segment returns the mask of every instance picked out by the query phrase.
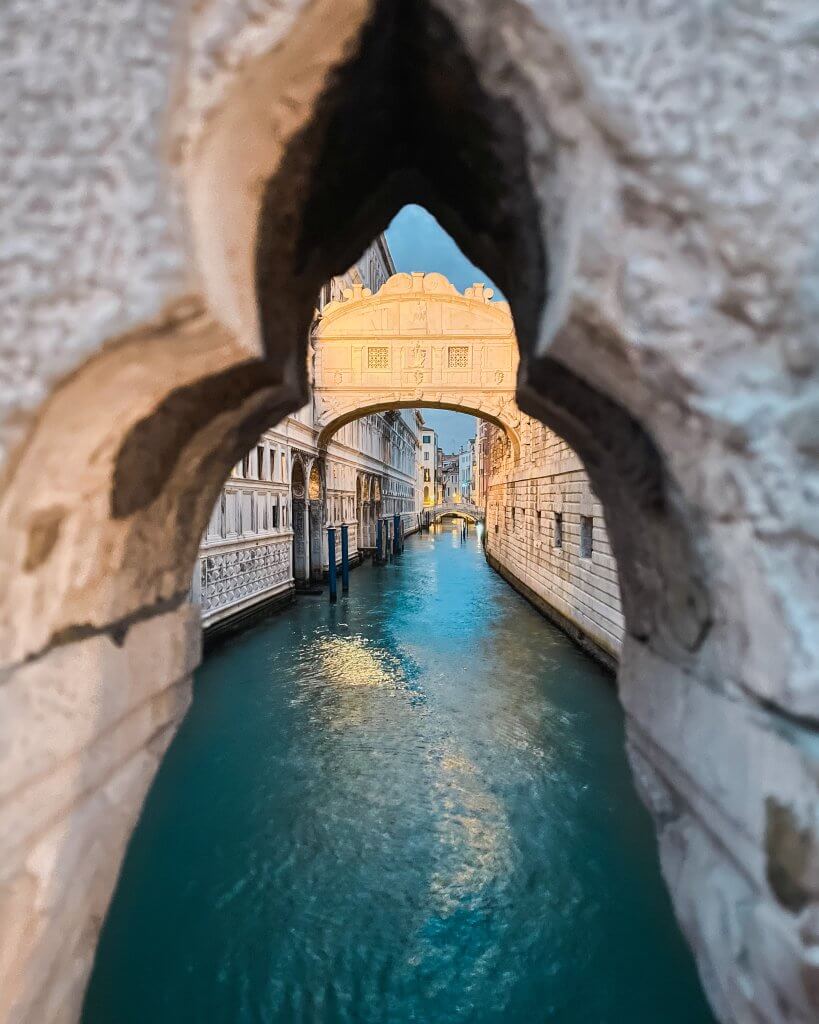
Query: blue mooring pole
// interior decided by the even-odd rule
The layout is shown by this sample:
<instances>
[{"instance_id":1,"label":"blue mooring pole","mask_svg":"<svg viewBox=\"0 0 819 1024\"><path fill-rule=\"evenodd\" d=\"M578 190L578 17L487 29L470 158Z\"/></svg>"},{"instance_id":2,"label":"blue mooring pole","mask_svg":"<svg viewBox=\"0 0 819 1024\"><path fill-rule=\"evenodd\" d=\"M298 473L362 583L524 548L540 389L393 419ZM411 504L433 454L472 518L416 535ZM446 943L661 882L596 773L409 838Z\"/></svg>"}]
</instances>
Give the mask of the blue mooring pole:
<instances>
[{"instance_id":1,"label":"blue mooring pole","mask_svg":"<svg viewBox=\"0 0 819 1024\"><path fill-rule=\"evenodd\" d=\"M329 593L330 602L334 604L337 600L337 576L336 559L335 530L333 527L328 527L328 571Z\"/></svg>"},{"instance_id":2,"label":"blue mooring pole","mask_svg":"<svg viewBox=\"0 0 819 1024\"><path fill-rule=\"evenodd\" d=\"M349 550L348 527L347 523L341 526L341 558L342 580L342 592L347 593L349 589Z\"/></svg>"},{"instance_id":3,"label":"blue mooring pole","mask_svg":"<svg viewBox=\"0 0 819 1024\"><path fill-rule=\"evenodd\" d=\"M397 556L400 552L400 514L395 514L393 518L393 554Z\"/></svg>"},{"instance_id":4,"label":"blue mooring pole","mask_svg":"<svg viewBox=\"0 0 819 1024\"><path fill-rule=\"evenodd\" d=\"M376 524L376 547L375 560L376 564L380 564L382 559L382 530L383 526L382 521L379 517Z\"/></svg>"}]
</instances>

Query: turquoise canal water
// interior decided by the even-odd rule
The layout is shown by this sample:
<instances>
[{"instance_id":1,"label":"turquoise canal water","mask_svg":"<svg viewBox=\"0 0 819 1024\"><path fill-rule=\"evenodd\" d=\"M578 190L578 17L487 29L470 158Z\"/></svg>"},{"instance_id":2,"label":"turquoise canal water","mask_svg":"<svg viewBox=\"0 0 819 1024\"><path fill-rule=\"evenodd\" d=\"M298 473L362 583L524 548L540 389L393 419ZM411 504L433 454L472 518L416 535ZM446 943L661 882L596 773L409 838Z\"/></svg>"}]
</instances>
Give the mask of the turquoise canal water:
<instances>
[{"instance_id":1,"label":"turquoise canal water","mask_svg":"<svg viewBox=\"0 0 819 1024\"><path fill-rule=\"evenodd\" d=\"M133 838L103 933L83 1016L84 1024L465 1023L700 1024L711 1021L689 953L679 935L661 879L651 825L632 788L624 755L622 720L611 679L488 568L473 534L464 545L454 529L411 538L397 562L379 569L366 565L351 574L351 593L332 608L324 597L308 597L212 653L197 674L193 706L162 765Z\"/></svg>"}]
</instances>

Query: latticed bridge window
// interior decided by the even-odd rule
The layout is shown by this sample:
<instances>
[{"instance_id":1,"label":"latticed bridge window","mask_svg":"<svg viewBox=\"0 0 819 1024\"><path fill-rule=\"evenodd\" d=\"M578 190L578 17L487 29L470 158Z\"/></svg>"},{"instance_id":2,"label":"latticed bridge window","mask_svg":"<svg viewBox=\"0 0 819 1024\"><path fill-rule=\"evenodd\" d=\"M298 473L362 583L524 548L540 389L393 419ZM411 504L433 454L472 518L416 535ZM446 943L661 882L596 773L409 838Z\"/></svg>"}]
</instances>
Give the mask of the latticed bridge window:
<instances>
[{"instance_id":1,"label":"latticed bridge window","mask_svg":"<svg viewBox=\"0 0 819 1024\"><path fill-rule=\"evenodd\" d=\"M448 350L448 368L453 369L464 369L468 368L468 346L450 346Z\"/></svg>"},{"instance_id":2,"label":"latticed bridge window","mask_svg":"<svg viewBox=\"0 0 819 1024\"><path fill-rule=\"evenodd\" d=\"M388 369L388 347L369 347L367 355L367 365L368 369Z\"/></svg>"}]
</instances>

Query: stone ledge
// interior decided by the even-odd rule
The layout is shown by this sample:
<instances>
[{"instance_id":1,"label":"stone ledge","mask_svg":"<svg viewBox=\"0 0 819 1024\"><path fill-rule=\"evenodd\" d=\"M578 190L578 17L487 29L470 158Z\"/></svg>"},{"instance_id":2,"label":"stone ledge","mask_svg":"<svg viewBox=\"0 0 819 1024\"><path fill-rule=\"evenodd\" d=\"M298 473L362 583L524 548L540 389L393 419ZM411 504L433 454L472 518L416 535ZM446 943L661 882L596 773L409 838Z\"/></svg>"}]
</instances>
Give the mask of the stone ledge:
<instances>
[{"instance_id":1,"label":"stone ledge","mask_svg":"<svg viewBox=\"0 0 819 1024\"><path fill-rule=\"evenodd\" d=\"M294 602L296 595L296 584L292 580L287 586L273 594L262 594L258 598L223 610L225 614L217 620L203 623L203 644L205 654L209 653L229 638L287 607Z\"/></svg>"}]
</instances>

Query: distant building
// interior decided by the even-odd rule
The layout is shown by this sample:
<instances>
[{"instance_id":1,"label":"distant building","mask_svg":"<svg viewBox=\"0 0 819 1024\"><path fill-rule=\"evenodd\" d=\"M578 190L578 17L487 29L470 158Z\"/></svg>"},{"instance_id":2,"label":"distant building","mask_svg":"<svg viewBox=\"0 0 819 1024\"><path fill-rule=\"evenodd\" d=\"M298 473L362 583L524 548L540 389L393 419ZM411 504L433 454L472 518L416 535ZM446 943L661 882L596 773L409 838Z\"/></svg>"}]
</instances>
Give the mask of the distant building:
<instances>
[{"instance_id":1,"label":"distant building","mask_svg":"<svg viewBox=\"0 0 819 1024\"><path fill-rule=\"evenodd\" d=\"M475 438L471 438L468 442L465 448L462 448L459 453L459 482L458 486L461 500L465 502L472 502L472 481Z\"/></svg>"},{"instance_id":2,"label":"distant building","mask_svg":"<svg viewBox=\"0 0 819 1024\"><path fill-rule=\"evenodd\" d=\"M419 428L419 433L421 445L419 463L419 479L422 503L426 507L433 506L436 502L437 453L438 451L436 431L421 421Z\"/></svg>"},{"instance_id":3,"label":"distant building","mask_svg":"<svg viewBox=\"0 0 819 1024\"><path fill-rule=\"evenodd\" d=\"M460 501L460 453L446 454L441 451L441 502L447 502Z\"/></svg>"}]
</instances>

